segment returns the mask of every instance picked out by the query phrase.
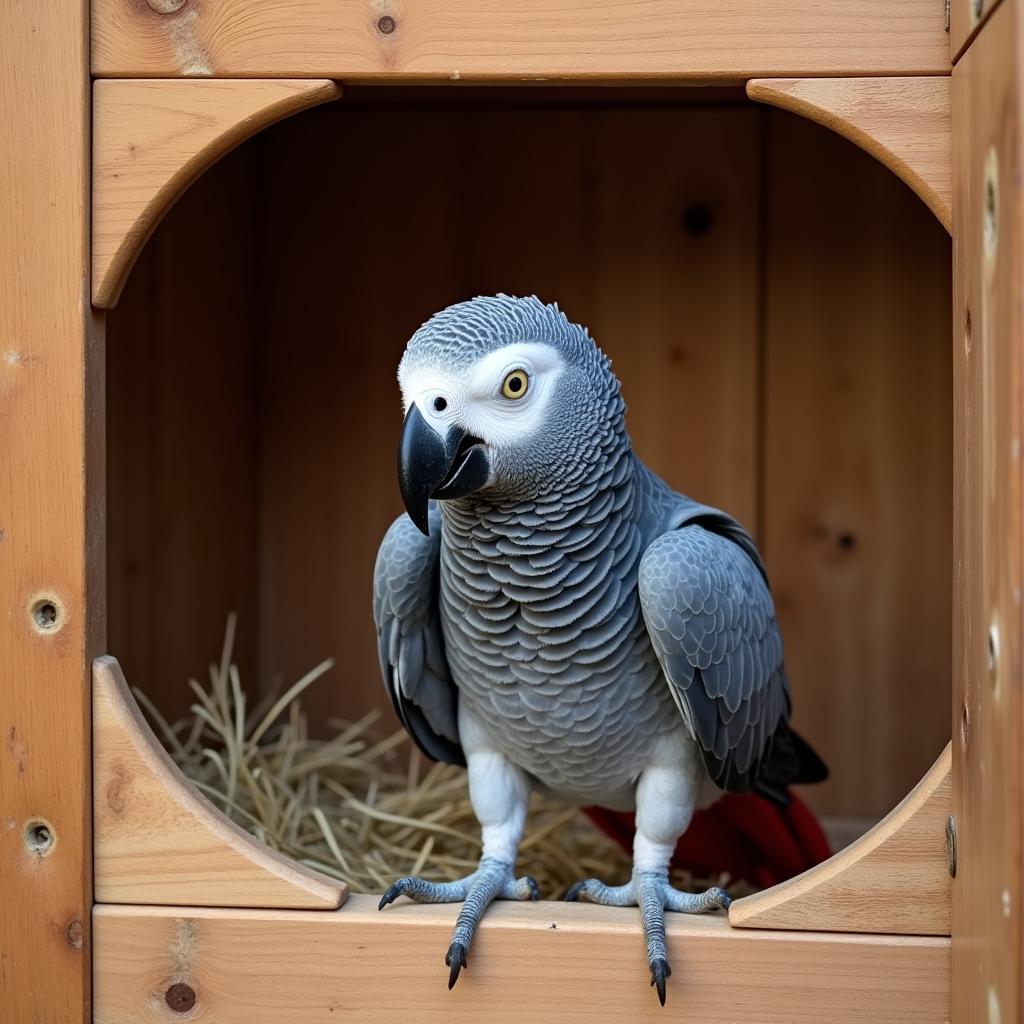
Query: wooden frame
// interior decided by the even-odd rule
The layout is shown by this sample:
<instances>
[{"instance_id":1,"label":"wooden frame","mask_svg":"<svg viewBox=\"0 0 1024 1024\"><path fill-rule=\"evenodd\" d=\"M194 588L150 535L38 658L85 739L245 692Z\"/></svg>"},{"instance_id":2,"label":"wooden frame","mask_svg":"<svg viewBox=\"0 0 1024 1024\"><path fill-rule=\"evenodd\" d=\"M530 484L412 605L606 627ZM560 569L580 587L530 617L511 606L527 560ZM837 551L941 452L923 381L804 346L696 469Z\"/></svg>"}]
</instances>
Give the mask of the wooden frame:
<instances>
[{"instance_id":1,"label":"wooden frame","mask_svg":"<svg viewBox=\"0 0 1024 1024\"><path fill-rule=\"evenodd\" d=\"M102 322L90 311L86 283L89 260L89 106L87 10L85 3L54 0L39 4L5 4L0 10L3 96L0 111L0 319L0 597L0 889L0 1016L14 1024L34 1018L70 1022L88 1020L91 983L91 809L88 665L103 646L104 532L102 526L104 419Z\"/></svg>"},{"instance_id":2,"label":"wooden frame","mask_svg":"<svg viewBox=\"0 0 1024 1024\"><path fill-rule=\"evenodd\" d=\"M586 0L552 7L532 0L501 10L450 0L372 11L312 0L297 21L272 0L195 6L176 0L95 0L92 11L92 68L100 76L515 80L550 76L588 80L842 78L844 82L757 81L750 95L809 115L850 136L898 172L955 232L957 401L972 417L957 420L958 566L956 740L953 749L953 1019L1015 1020L1022 1010L1021 757L1021 394L1018 0L953 0L949 38L933 0L893 4L859 0L841 9L739 0L702 7L658 0L639 17L628 3L612 3L595 19ZM7 84L2 165L10 199L0 204L0 321L5 347L0 366L6 506L0 520L2 712L0 874L18 880L19 897L0 906L0 975L15 998L4 1019L90 1020L91 816L89 662L103 649L102 326L84 300L89 259L87 31L84 5L8 5L0 17ZM118 1020L144 1003L153 1019L167 1020L160 986L195 966L192 928L207 938L210 961L199 995L226 1017L231 1005L252 1008L235 987L254 984L254 974L229 949L262 950L283 966L261 974L279 986L302 972L284 935L334 935L346 925L365 948L344 970L326 953L311 992L372 1013L375 1005L347 997L340 981L389 976L382 954L414 935L445 931L448 916L394 914L383 924L356 899L339 911L164 908L148 905L97 908L97 1020ZM735 1019L737 1008L699 967L734 957L737 1000L748 976L777 957L780 976L800 963L803 1002L772 988L767 997L778 1019L861 1018L943 1020L946 988L918 982L946 977L950 944L943 938L728 931L723 921L681 922L671 932L694 976L691 1009L707 1020ZM508 974L482 966L457 1003L440 1000L424 1017L480 1014L472 994L486 980L490 996L506 985L509 1005L571 1016L590 1003L569 1000L557 984L580 963L594 1007L643 1016L640 992L608 981L610 965L635 951L635 935L611 913L504 906L481 930L491 963L506 949ZM330 82L263 82L233 85L235 104L225 118L196 123L185 100L182 137L149 135L153 151L173 158L117 185L112 173L96 196L136 195L98 203L93 249L97 301L110 305L138 247L168 204L209 161L265 123L335 94ZM121 143L105 117L112 100L161 86L110 82L97 89L97 150L101 161ZM950 52L958 62L952 76L954 175L934 146ZM925 101L923 129L891 132L907 82L904 76L940 76L912 87ZM907 822L941 819L941 771L908 804ZM789 927L782 918L750 913L753 902L733 915ZM792 887L820 893L825 874ZM939 862L931 824L928 857ZM116 964L140 978L133 989ZM534 944L524 959L524 932Z\"/></svg>"}]
</instances>

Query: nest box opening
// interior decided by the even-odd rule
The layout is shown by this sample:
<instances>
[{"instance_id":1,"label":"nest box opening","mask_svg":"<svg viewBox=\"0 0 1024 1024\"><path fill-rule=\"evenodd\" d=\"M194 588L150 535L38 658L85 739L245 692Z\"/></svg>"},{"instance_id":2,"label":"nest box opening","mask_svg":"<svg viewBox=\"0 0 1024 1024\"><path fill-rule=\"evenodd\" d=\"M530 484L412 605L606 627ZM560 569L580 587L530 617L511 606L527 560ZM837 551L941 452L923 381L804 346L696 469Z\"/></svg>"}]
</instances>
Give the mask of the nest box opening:
<instances>
[{"instance_id":1,"label":"nest box opening","mask_svg":"<svg viewBox=\"0 0 1024 1024\"><path fill-rule=\"evenodd\" d=\"M631 433L640 456L678 490L731 511L755 533L771 577L792 683L796 724L831 764L831 780L804 793L840 847L890 810L926 771L949 738L952 442L950 240L930 210L892 173L853 144L793 114L757 106L733 89L351 88L340 102L296 115L253 137L201 175L157 226L108 320L109 650L168 717L182 713L192 698L185 683L218 654L226 613L240 614L236 653L244 677L266 689L293 680L325 656L336 657L335 684L312 690L304 704L314 723L389 707L378 673L369 584L377 544L401 505L393 466L401 414L395 371L408 335L435 310L478 293L538 294L589 327L622 378Z\"/></svg>"}]
</instances>

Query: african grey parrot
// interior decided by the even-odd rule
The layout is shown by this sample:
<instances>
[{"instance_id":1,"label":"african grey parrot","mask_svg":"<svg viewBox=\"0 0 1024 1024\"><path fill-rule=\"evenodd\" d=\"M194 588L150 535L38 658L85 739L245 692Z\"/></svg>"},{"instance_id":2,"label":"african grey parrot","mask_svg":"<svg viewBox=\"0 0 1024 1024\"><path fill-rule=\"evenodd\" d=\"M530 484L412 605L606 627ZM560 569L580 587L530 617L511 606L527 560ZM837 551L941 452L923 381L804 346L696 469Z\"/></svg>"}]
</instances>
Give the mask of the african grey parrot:
<instances>
[{"instance_id":1,"label":"african grey parrot","mask_svg":"<svg viewBox=\"0 0 1024 1024\"><path fill-rule=\"evenodd\" d=\"M380 900L381 909L403 894L419 902L463 902L445 962L455 985L480 918L493 898L537 899L536 883L513 873L532 786L577 805L637 811L632 880L616 888L591 878L575 884L566 898L640 907L651 975L662 1004L669 972L663 911L701 912L729 906L729 896L719 887L694 896L669 885L668 864L707 780L727 791L752 790L785 803L788 783L823 778L825 766L788 725L790 705L781 641L762 562L750 536L731 516L671 491L631 450L620 387L608 360L585 330L539 299L497 295L457 304L435 315L411 337L398 371L406 416L399 451L399 482L407 512L392 524L379 548L374 577L374 611L383 679L403 725L427 757L468 766L471 802L482 829L483 854L477 870L462 880L438 884L407 876L394 883Z\"/></svg>"}]
</instances>

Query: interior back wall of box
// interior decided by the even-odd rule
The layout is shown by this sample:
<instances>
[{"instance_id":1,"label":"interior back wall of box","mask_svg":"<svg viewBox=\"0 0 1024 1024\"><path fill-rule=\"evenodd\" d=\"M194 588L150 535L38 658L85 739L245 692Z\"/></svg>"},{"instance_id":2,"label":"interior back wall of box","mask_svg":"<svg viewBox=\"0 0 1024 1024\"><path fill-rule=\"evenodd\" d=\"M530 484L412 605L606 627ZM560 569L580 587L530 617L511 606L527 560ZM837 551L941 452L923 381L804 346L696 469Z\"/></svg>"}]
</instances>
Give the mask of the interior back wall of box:
<instances>
[{"instance_id":1,"label":"interior back wall of box","mask_svg":"<svg viewBox=\"0 0 1024 1024\"><path fill-rule=\"evenodd\" d=\"M293 118L255 137L206 173L167 215L134 268L108 329L109 651L169 716L181 715L192 699L186 682L218 657L227 611L240 614L237 654L244 684L254 695L290 682L327 655L338 664L304 699L314 724L384 708L384 728L398 727L379 682L370 596L375 547L400 506L394 465L402 411L394 372L407 338L426 317L447 304L481 293L538 294L589 326L622 379L639 455L677 488L733 512L755 532L769 566L790 668L797 725L830 761L832 778L805 795L827 815L876 819L904 795L949 739L951 560L950 240L929 211L895 176L855 146L811 123L716 92L565 94L450 90L354 90L340 102Z\"/></svg>"}]
</instances>

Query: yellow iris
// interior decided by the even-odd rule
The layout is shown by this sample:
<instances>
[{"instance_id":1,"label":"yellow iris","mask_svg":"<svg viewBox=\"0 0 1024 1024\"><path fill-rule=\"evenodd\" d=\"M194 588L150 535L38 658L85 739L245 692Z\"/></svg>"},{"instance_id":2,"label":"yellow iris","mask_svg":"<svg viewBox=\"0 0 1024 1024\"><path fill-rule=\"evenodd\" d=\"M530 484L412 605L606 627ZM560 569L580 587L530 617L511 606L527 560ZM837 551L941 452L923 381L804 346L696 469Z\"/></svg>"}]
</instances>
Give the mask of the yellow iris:
<instances>
[{"instance_id":1,"label":"yellow iris","mask_svg":"<svg viewBox=\"0 0 1024 1024\"><path fill-rule=\"evenodd\" d=\"M501 391L502 395L509 399L518 399L523 397L527 392L529 385L529 379L527 373L521 369L517 369L508 373L505 377L502 384Z\"/></svg>"}]
</instances>

